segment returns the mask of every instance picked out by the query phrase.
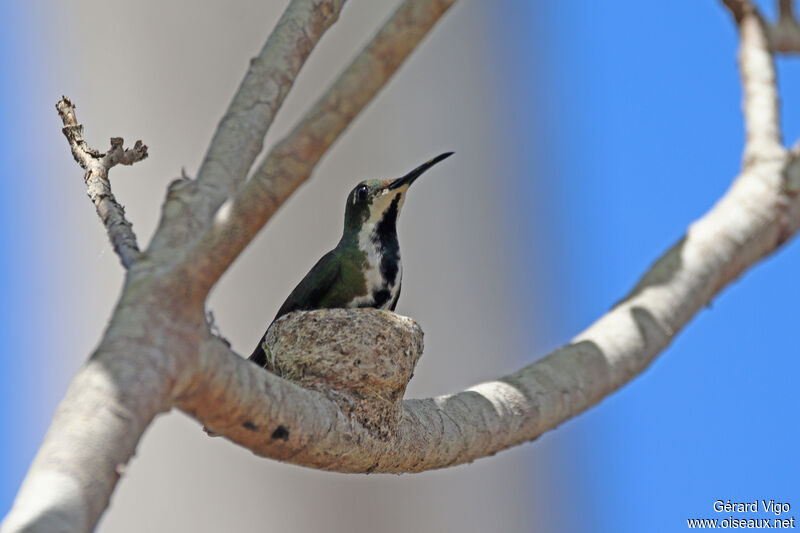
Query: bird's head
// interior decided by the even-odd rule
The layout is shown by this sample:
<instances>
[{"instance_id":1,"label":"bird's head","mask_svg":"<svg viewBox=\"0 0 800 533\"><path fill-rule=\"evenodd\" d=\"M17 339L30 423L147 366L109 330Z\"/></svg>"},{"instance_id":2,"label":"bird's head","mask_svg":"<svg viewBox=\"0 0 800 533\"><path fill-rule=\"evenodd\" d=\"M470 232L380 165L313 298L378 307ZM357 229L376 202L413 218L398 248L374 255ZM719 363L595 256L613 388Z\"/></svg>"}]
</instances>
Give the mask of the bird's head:
<instances>
[{"instance_id":1,"label":"bird's head","mask_svg":"<svg viewBox=\"0 0 800 533\"><path fill-rule=\"evenodd\" d=\"M384 222L393 226L403 204L406 193L413 182L429 168L453 154L453 152L446 152L421 165L402 177L395 179L380 180L374 179L360 182L348 195L345 213L345 232L352 231L357 233L365 224L371 226Z\"/></svg>"}]
</instances>

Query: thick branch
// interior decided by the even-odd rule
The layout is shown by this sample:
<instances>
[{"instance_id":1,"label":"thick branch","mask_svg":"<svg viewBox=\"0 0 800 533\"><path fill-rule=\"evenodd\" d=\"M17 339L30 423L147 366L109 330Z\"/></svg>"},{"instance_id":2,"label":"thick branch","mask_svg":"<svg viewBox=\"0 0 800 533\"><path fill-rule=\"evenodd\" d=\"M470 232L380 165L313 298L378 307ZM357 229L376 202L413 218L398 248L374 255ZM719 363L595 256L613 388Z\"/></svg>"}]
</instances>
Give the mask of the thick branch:
<instances>
[{"instance_id":1,"label":"thick branch","mask_svg":"<svg viewBox=\"0 0 800 533\"><path fill-rule=\"evenodd\" d=\"M263 456L322 469L349 472L415 472L467 462L532 439L586 410L642 372L700 309L743 271L777 247L800 228L800 196L786 191L783 181L784 160L742 174L725 197L644 275L631 294L569 345L515 373L453 395L404 402L404 412L397 438L386 440L375 437L341 413L337 406L317 393L300 388L260 369L234 355L224 343L210 339L204 346L202 370L176 404L215 431ZM273 438L280 427L288 438Z\"/></svg>"},{"instance_id":2,"label":"thick branch","mask_svg":"<svg viewBox=\"0 0 800 533\"><path fill-rule=\"evenodd\" d=\"M319 395L263 373L232 354L226 345L212 339L204 344L202 369L185 393L178 397L177 405L216 431L262 455L319 468L349 472L398 472L421 471L470 461L536 437L587 409L643 371L699 310L744 270L785 242L800 226L800 197L796 188L797 162L779 144L780 136L773 62L758 15L751 10L738 17L742 35L740 62L744 91L745 124L748 135L744 170L721 201L704 217L692 225L684 238L655 263L625 299L569 345L518 372L455 395L405 402L402 420L395 439L376 438Z\"/></svg>"},{"instance_id":3,"label":"thick branch","mask_svg":"<svg viewBox=\"0 0 800 533\"><path fill-rule=\"evenodd\" d=\"M419 31L403 25L412 19L429 28L449 3L420 0L407 2L393 21L402 38L384 28L364 56L360 56L331 91L285 141L276 148L224 217L220 216L193 259L198 266L166 279L134 268L99 349L75 377L2 530L91 530L105 507L116 482L141 435L154 415L176 404L212 429L262 455L324 469L352 472L415 472L469 461L534 438L593 405L643 371L689 320L732 280L795 234L800 226L800 168L795 157L780 148L773 69L758 15L746 9L750 2L727 0L740 23L742 39L741 61L747 141L744 170L714 209L690 227L685 237L656 262L624 300L565 347L515 373L454 395L404 402L400 425L389 435L368 431L322 394L306 390L266 372L233 354L224 342L210 335L201 310L187 285L210 287L227 265L295 187L307 177L317 160L420 39ZM90 166L101 160L105 173L114 164L144 157L124 150L116 139L109 154L100 154L85 145L68 99L63 103L67 134L78 162ZM358 82L373 87L364 93L351 84ZM395 41L401 52L380 46ZM220 263L208 258L221 255Z\"/></svg>"},{"instance_id":4,"label":"thick branch","mask_svg":"<svg viewBox=\"0 0 800 533\"><path fill-rule=\"evenodd\" d=\"M91 531L107 505L113 489L133 454L141 435L159 409L158 401L167 393L168 377L159 375L141 364L102 349L77 374L54 416L52 423L17 497L15 507L3 525L3 531L25 530L26 525L35 524L33 531L65 531L74 532ZM107 365L110 355L115 359L111 367ZM124 389L136 383L137 389ZM130 344L122 348L130 351Z\"/></svg>"},{"instance_id":5,"label":"thick branch","mask_svg":"<svg viewBox=\"0 0 800 533\"><path fill-rule=\"evenodd\" d=\"M124 267L129 268L138 260L141 254L130 222L126 219L124 209L116 200L112 193L108 175L109 170L118 164L131 165L147 157L147 147L138 139L132 149L123 149L123 138L116 137L111 139L111 149L104 154L90 148L83 138L83 126L77 122L75 114L75 105L65 96L55 105L64 125L62 130L69 143L76 162L87 171L84 176L88 195L94 204L98 215L106 228L113 247Z\"/></svg>"},{"instance_id":6,"label":"thick branch","mask_svg":"<svg viewBox=\"0 0 800 533\"><path fill-rule=\"evenodd\" d=\"M130 460L143 433L156 415L170 409L175 390L185 388L184 381L193 375L200 344L208 329L201 310L194 312L186 310L172 288L158 285L158 277L147 278L143 268L129 270L126 288L99 346L77 373L54 415L52 423L20 489L11 512L0 526L2 533L16 531L91 532L108 504L112 492Z\"/></svg>"},{"instance_id":7,"label":"thick branch","mask_svg":"<svg viewBox=\"0 0 800 533\"><path fill-rule=\"evenodd\" d=\"M786 188L787 160L766 162L741 174L725 197L647 272L628 297L567 346L513 374L454 395L406 402L396 438L380 439L343 414L337 405L319 393L303 389L259 368L231 352L227 344L195 326L183 328L170 312L163 313L172 337L153 339L153 333L165 330L163 324L149 325L151 312L124 298L102 346L73 382L4 526L13 532L31 524L81 524L76 530L92 527L150 418L173 402L213 430L261 455L327 470L351 472L415 472L467 462L535 438L588 408L644 370L691 318L740 273L777 247L800 228L800 194ZM132 339L127 323L146 324L135 329L142 337ZM125 444L101 454L92 451L107 448L109 442ZM200 361L189 356L199 348Z\"/></svg>"},{"instance_id":8,"label":"thick branch","mask_svg":"<svg viewBox=\"0 0 800 533\"><path fill-rule=\"evenodd\" d=\"M375 438L340 412L336 406L313 393L259 372L233 355L223 343L206 342L202 368L187 393L179 397L177 405L222 434L260 454L318 468L355 472L396 472L428 470L468 461L534 438L586 409L642 372L691 318L744 270L785 242L800 226L800 197L791 187L795 162L780 145L774 69L761 22L755 11L746 9L738 16L742 37L740 61L744 91L745 124L748 135L744 171L723 199L644 275L628 296L568 346L514 374L452 396L407 402L397 438L386 440ZM286 440L272 438L279 426L291 435Z\"/></svg>"},{"instance_id":9,"label":"thick branch","mask_svg":"<svg viewBox=\"0 0 800 533\"><path fill-rule=\"evenodd\" d=\"M199 282L198 293L204 296L238 255L294 190L308 178L318 161L350 123L379 91L438 20L455 0L406 0L361 53L356 58L288 136L273 149L244 188L231 203L223 206L218 213L213 224L203 236L198 246L185 263L188 272L181 274Z\"/></svg>"},{"instance_id":10,"label":"thick branch","mask_svg":"<svg viewBox=\"0 0 800 533\"><path fill-rule=\"evenodd\" d=\"M243 183L255 159L261 151L266 133L305 61L325 32L336 22L345 0L292 0L278 22L259 55L251 60L249 69L218 127L198 174L197 180L179 201L189 209L164 210L164 218L150 246L151 250L173 250L177 247L184 247L196 239L198 231L209 224L214 213Z\"/></svg>"}]
</instances>

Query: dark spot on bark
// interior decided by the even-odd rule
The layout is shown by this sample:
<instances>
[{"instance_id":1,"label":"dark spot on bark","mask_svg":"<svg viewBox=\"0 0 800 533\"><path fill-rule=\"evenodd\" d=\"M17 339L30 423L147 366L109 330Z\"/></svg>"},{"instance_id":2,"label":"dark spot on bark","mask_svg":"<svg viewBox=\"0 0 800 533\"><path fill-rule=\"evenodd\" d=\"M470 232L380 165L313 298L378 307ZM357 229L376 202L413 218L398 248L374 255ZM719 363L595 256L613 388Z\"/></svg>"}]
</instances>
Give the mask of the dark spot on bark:
<instances>
[{"instance_id":1,"label":"dark spot on bark","mask_svg":"<svg viewBox=\"0 0 800 533\"><path fill-rule=\"evenodd\" d=\"M379 463L376 463L366 469L366 474L370 474L371 473L377 468L378 464Z\"/></svg>"},{"instance_id":2,"label":"dark spot on bark","mask_svg":"<svg viewBox=\"0 0 800 533\"><path fill-rule=\"evenodd\" d=\"M285 441L288 441L289 437L289 432L287 428L282 425L279 425L272 434L271 439L277 439Z\"/></svg>"},{"instance_id":3,"label":"dark spot on bark","mask_svg":"<svg viewBox=\"0 0 800 533\"><path fill-rule=\"evenodd\" d=\"M258 426L253 423L254 422L249 421L245 421L241 426L250 431L256 431L258 430Z\"/></svg>"}]
</instances>

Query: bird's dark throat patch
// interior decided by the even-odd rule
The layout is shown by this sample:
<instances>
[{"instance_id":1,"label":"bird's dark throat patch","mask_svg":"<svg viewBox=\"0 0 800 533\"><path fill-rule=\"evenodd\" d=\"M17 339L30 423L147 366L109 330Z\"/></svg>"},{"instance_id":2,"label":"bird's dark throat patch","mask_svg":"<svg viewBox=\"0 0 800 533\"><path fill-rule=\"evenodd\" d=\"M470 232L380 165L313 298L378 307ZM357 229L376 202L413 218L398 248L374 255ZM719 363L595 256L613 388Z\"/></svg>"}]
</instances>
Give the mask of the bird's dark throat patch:
<instances>
[{"instance_id":1,"label":"bird's dark throat patch","mask_svg":"<svg viewBox=\"0 0 800 533\"><path fill-rule=\"evenodd\" d=\"M396 229L396 225L399 209L399 203L403 193L397 193L383 215L375 230L375 238L381 250L380 272L387 285L393 285L396 280L399 269L399 244Z\"/></svg>"}]
</instances>

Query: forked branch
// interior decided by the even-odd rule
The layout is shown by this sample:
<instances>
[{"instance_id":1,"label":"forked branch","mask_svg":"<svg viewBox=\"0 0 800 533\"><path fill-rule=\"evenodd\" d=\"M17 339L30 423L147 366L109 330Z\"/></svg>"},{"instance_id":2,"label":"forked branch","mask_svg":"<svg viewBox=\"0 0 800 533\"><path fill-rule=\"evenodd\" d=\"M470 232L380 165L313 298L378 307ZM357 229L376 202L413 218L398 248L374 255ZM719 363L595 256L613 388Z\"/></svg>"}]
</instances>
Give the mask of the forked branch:
<instances>
[{"instance_id":1,"label":"forked branch","mask_svg":"<svg viewBox=\"0 0 800 533\"><path fill-rule=\"evenodd\" d=\"M344 71L337 80L304 116L287 137L276 145L257 169L254 175L241 192L219 213L214 222L201 237L200 243L185 262L186 275L198 281L200 294L205 295L228 267L295 189L307 179L320 159L344 130L376 95L455 0L405 0L370 42Z\"/></svg>"},{"instance_id":2,"label":"forked branch","mask_svg":"<svg viewBox=\"0 0 800 533\"><path fill-rule=\"evenodd\" d=\"M201 371L178 398L175 404L208 426L260 455L323 469L350 472L414 472L471 461L536 437L587 409L641 373L667 347L684 326L724 288L750 266L779 247L800 229L800 201L792 159L779 142L780 136L773 60L758 13L739 1L741 35L740 58L747 137L743 170L726 195L647 271L628 296L565 347L515 373L453 395L406 401L397 435L391 439L376 438L323 397L259 370L233 354L226 345L210 337L204 345ZM273 438L278 427L285 438Z\"/></svg>"},{"instance_id":3,"label":"forked branch","mask_svg":"<svg viewBox=\"0 0 800 533\"><path fill-rule=\"evenodd\" d=\"M255 159L262 150L264 138L301 68L322 36L338 19L345 0L292 0L286 9L257 57L252 59L248 70L219 125L199 170L197 178L178 200L183 208L172 211L166 209L149 249L158 254L176 250L184 250L193 244L199 236L198 232L206 227L222 203L236 193L246 178Z\"/></svg>"},{"instance_id":4,"label":"forked branch","mask_svg":"<svg viewBox=\"0 0 800 533\"><path fill-rule=\"evenodd\" d=\"M206 215L213 213L228 193L236 188L237 176L226 176L224 165L209 164L208 179L180 180L170 187L156 234L148 249L148 261L154 268L129 270L125 288L99 346L77 374L54 417L49 430L19 492L13 508L3 524L4 531L92 530L104 510L127 461L132 457L138 440L155 415L175 405L175 397L190 388L201 369L205 343L211 338L204 312L204 296L194 289L207 281L173 268L177 264L186 264L186 252L191 250L208 221ZM416 18L395 27L406 34L389 36L381 53L386 55L386 64L378 57L363 64L358 75L349 79L349 84L363 81L366 89L358 106L364 106L434 23L452 1L407 0L400 11ZM246 123L244 142L262 142L248 127L266 129L299 65L293 60L306 57L309 50L300 50L279 68L271 70L267 82L278 79L282 85L273 104L256 97L256 106L264 106L260 121ZM279 24L275 31L284 37L270 39L266 47L282 50L288 41L303 49L322 34L313 12L310 17L292 18L296 24ZM336 2L294 0L290 6L332 5ZM335 131L341 132L354 114L337 117ZM222 137L216 136L208 153L215 153ZM250 365L259 381L267 373ZM239 135L239 124L230 134ZM413 28L415 21L423 26Z\"/></svg>"},{"instance_id":5,"label":"forked branch","mask_svg":"<svg viewBox=\"0 0 800 533\"><path fill-rule=\"evenodd\" d=\"M119 137L111 138L111 147L108 152L102 153L90 147L83 138L83 126L76 121L75 110L76 106L65 96L55 106L64 125L62 130L70 145L75 160L86 171L84 177L88 195L95 206L98 215L106 228L113 247L124 267L129 268L138 260L141 254L131 224L125 216L124 208L116 200L112 192L108 174L111 168L118 164L131 165L148 157L147 147L138 139L133 148L123 149L123 139Z\"/></svg>"},{"instance_id":6,"label":"forked branch","mask_svg":"<svg viewBox=\"0 0 800 533\"><path fill-rule=\"evenodd\" d=\"M323 395L288 382L245 361L208 330L203 311L204 296L226 268L287 197L308 176L323 153L378 90L449 5L445 0L409 0L290 135L272 151L253 178L210 226L206 218L242 178L215 172L187 187L180 206L167 203L159 231L169 236L150 245L162 274L132 268L122 297L98 348L73 381L3 527L9 531L92 530L145 429L156 414L176 405L212 429L262 455L328 470L355 472L414 472L466 462L534 438L592 406L642 372L689 321L731 281L794 235L800 227L800 182L797 159L782 148L770 31L749 1L725 0L741 30L740 58L747 137L742 171L726 195L647 271L628 296L565 347L515 373L453 395L404 402L397 430L373 434ZM147 153L141 144L127 152L116 139L105 155L85 145L70 102L58 104L75 157L102 186L112 165L142 159ZM108 188L95 195L113 242L125 265L134 262L139 254L135 238ZM184 251L159 264L158 256L174 243ZM790 3L782 2L782 15L791 15ZM205 231L199 241L191 231ZM192 237L176 244L176 236Z\"/></svg>"}]
</instances>

